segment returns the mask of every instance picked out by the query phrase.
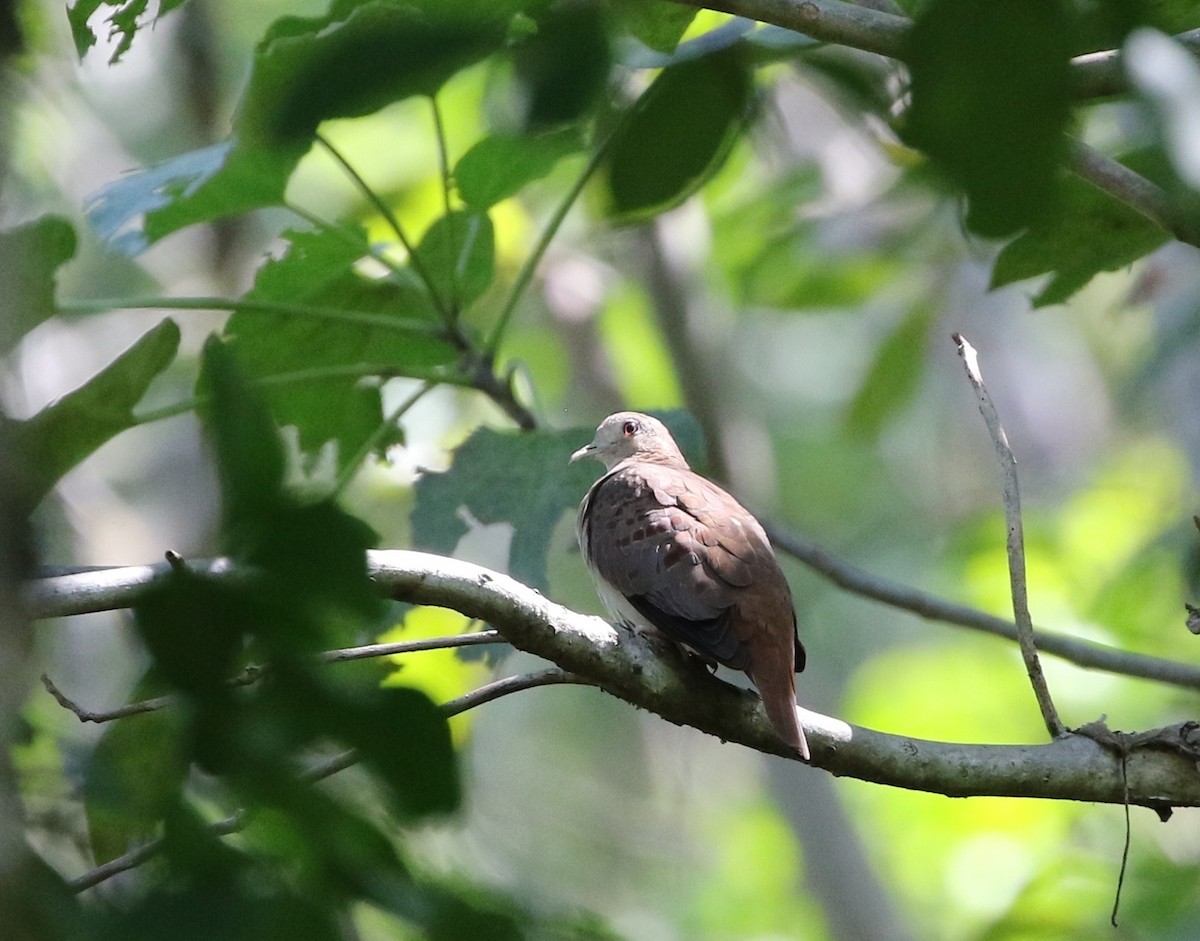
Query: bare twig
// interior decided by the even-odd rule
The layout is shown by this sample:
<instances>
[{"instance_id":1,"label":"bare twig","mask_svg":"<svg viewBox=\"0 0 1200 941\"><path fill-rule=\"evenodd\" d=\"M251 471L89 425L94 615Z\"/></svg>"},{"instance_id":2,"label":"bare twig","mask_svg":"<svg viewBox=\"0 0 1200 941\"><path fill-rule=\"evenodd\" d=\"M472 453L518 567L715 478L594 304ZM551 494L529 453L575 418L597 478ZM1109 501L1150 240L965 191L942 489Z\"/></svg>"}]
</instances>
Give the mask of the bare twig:
<instances>
[{"instance_id":1,"label":"bare twig","mask_svg":"<svg viewBox=\"0 0 1200 941\"><path fill-rule=\"evenodd\" d=\"M542 686L563 684L584 685L597 685L594 681L582 676L564 671L556 666L532 673L502 678L445 703L440 707L447 716L457 715L483 704L517 692Z\"/></svg>"},{"instance_id":2,"label":"bare twig","mask_svg":"<svg viewBox=\"0 0 1200 941\"><path fill-rule=\"evenodd\" d=\"M428 638L411 641L369 645L326 651L319 656L323 662L342 662L397 655L407 653L505 642L496 630ZM174 704L177 700L175 696L164 696L133 702L112 710L94 711L83 708L68 697L44 673L41 677L42 684L61 706L74 714L81 722L104 723L158 710ZM259 681L269 668L259 665L249 665L227 683L232 686L247 686ZM555 681L548 680L538 685Z\"/></svg>"},{"instance_id":3,"label":"bare twig","mask_svg":"<svg viewBox=\"0 0 1200 941\"><path fill-rule=\"evenodd\" d=\"M63 694L45 673L41 675L41 681L44 687L62 707L74 714L81 722L102 723L158 710L172 704L176 699L171 696L163 696L131 703L110 711L93 711L85 709Z\"/></svg>"},{"instance_id":4,"label":"bare twig","mask_svg":"<svg viewBox=\"0 0 1200 941\"><path fill-rule=\"evenodd\" d=\"M768 534L776 549L793 557L844 590L914 614L923 618L957 625L1012 640L1017 640L1017 628L1014 622L867 572L798 534L767 525ZM1057 656L1080 667L1140 678L1193 690L1200 690L1200 668L1186 663L1124 650L1089 640L1034 628L1037 649L1042 653Z\"/></svg>"},{"instance_id":5,"label":"bare twig","mask_svg":"<svg viewBox=\"0 0 1200 941\"><path fill-rule=\"evenodd\" d=\"M156 856L162 851L165 841L160 837L132 848L127 852L95 868L68 882L71 891L77 893L84 891L120 874L138 867ZM246 812L239 810L229 816L208 825L207 831L216 835L226 835L238 832L244 828L246 821Z\"/></svg>"},{"instance_id":6,"label":"bare twig","mask_svg":"<svg viewBox=\"0 0 1200 941\"><path fill-rule=\"evenodd\" d=\"M568 673L555 666L531 673L503 678L443 704L440 710L448 717L458 715L478 706L517 692L542 686L563 684L594 685L589 679ZM163 838L156 838L87 872L68 883L73 892L81 892L119 874L136 868L160 853L164 844ZM317 761L299 773L298 779L306 783L316 783L357 764L361 757L356 749L348 749ZM227 817L208 825L208 831L216 835L226 835L240 831L245 825L248 815L246 809L240 809ZM59 701L78 715L76 708L43 676L43 681ZM480 638L497 632L483 632L479 634L462 636ZM488 640L473 640L472 643L482 643Z\"/></svg>"},{"instance_id":7,"label":"bare twig","mask_svg":"<svg viewBox=\"0 0 1200 941\"><path fill-rule=\"evenodd\" d=\"M401 642L367 645L328 651L321 654L321 659L327 662L339 662L395 655L412 652L505 642L501 635L495 629L479 632L421 639Z\"/></svg>"},{"instance_id":8,"label":"bare twig","mask_svg":"<svg viewBox=\"0 0 1200 941\"><path fill-rule=\"evenodd\" d=\"M1124 840L1117 883L1114 895L1114 902L1110 917L1110 922L1113 928L1118 927L1118 913L1122 891L1127 871L1131 841L1131 830L1130 807L1128 800L1127 759L1127 754L1122 754L1121 759L1122 778L1125 786L1126 796L1123 809L1124 813Z\"/></svg>"},{"instance_id":9,"label":"bare twig","mask_svg":"<svg viewBox=\"0 0 1200 941\"><path fill-rule=\"evenodd\" d=\"M955 333L953 337L965 367L968 378L977 395L979 407L992 438L1004 478L1003 501L1007 532L1007 551L1011 590L1018 641L1030 681L1048 731L1054 739L1067 732L1056 711L1039 661L1028 604L1022 520L1015 458L993 403L980 374L976 351L961 334Z\"/></svg>"}]
</instances>

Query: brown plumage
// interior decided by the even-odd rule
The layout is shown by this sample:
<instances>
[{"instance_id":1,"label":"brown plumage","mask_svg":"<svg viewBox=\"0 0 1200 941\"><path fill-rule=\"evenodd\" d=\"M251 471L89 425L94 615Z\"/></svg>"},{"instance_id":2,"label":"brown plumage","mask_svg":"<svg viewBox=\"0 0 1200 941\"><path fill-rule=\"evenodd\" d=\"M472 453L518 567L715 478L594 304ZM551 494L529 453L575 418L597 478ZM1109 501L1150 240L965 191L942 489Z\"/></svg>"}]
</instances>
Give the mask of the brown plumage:
<instances>
[{"instance_id":1,"label":"brown plumage","mask_svg":"<svg viewBox=\"0 0 1200 941\"><path fill-rule=\"evenodd\" d=\"M665 635L710 662L745 671L760 692L767 714L781 738L807 759L810 753L796 710L794 674L803 669L806 654L798 639L790 589L759 522L726 491L692 471L666 427L653 417L634 412L610 414L599 426L592 442L571 455L572 462L589 456L603 462L608 471L592 486L581 504L578 521L579 543L603 601L612 616L628 626Z\"/></svg>"}]
</instances>

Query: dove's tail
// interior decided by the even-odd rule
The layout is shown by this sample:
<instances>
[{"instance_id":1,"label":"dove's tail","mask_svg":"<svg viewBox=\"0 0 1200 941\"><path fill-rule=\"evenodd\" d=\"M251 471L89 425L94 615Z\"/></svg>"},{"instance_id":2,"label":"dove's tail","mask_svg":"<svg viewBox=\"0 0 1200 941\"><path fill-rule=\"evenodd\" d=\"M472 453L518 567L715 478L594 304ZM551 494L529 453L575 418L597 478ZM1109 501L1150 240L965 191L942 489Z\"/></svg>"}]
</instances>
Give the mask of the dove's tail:
<instances>
[{"instance_id":1,"label":"dove's tail","mask_svg":"<svg viewBox=\"0 0 1200 941\"><path fill-rule=\"evenodd\" d=\"M751 673L750 678L758 689L768 717L780 737L800 754L807 762L810 758L810 751L803 728L800 723L794 689L794 677L789 671L786 675L780 671L767 670L764 677Z\"/></svg>"}]
</instances>

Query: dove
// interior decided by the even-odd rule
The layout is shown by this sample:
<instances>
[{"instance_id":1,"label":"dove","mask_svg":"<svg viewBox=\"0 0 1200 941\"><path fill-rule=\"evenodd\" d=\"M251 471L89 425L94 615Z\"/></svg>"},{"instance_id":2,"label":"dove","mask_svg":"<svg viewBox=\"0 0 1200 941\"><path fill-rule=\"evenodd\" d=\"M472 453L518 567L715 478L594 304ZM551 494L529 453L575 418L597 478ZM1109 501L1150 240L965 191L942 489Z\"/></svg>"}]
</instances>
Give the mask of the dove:
<instances>
[{"instance_id":1,"label":"dove","mask_svg":"<svg viewBox=\"0 0 1200 941\"><path fill-rule=\"evenodd\" d=\"M796 709L795 674L804 668L806 657L798 633L790 589L760 522L729 493L692 470L666 427L657 418L636 412L618 412L601 421L591 442L570 455L571 463L590 457L603 463L607 471L591 486L580 506L577 532L582 553L602 601L612 617L628 628L666 637L707 662L744 671L760 693L767 715L780 738L807 760L811 753Z\"/></svg>"}]
</instances>

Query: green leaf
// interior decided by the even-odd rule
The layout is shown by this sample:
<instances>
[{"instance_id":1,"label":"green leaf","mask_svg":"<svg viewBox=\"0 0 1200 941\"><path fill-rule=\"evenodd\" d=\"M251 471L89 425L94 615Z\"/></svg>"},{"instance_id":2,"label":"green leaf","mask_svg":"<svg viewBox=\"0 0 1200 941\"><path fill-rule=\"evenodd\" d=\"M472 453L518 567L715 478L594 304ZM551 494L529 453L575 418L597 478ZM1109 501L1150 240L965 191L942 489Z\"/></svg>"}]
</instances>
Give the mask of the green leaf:
<instances>
[{"instance_id":1,"label":"green leaf","mask_svg":"<svg viewBox=\"0 0 1200 941\"><path fill-rule=\"evenodd\" d=\"M605 88L611 60L606 23L597 2L577 2L566 4L553 4L537 17L537 31L516 47L513 54L515 72L525 92L525 126L531 128L555 127L579 120L598 102Z\"/></svg>"},{"instance_id":2,"label":"green leaf","mask_svg":"<svg viewBox=\"0 0 1200 941\"><path fill-rule=\"evenodd\" d=\"M433 289L440 301L449 303L453 311L458 312L468 307L490 286L494 275L494 240L492 222L486 213L469 210L455 210L436 220L426 232L416 250L424 272L430 277Z\"/></svg>"},{"instance_id":3,"label":"green leaf","mask_svg":"<svg viewBox=\"0 0 1200 941\"><path fill-rule=\"evenodd\" d=\"M720 168L748 117L754 89L751 72L737 47L665 68L635 104L614 139L601 172L610 214L617 222L636 222L676 206L701 186Z\"/></svg>"},{"instance_id":4,"label":"green leaf","mask_svg":"<svg viewBox=\"0 0 1200 941\"><path fill-rule=\"evenodd\" d=\"M60 217L46 216L0 233L0 302L3 306L3 315L0 319L0 353L10 350L25 333L56 313L55 290L57 269L75 255L77 237L71 224Z\"/></svg>"},{"instance_id":5,"label":"green leaf","mask_svg":"<svg viewBox=\"0 0 1200 941\"><path fill-rule=\"evenodd\" d=\"M414 689L390 687L375 690L371 700L356 709L344 709L339 713L336 731L344 742L358 749L363 761L389 787L394 811L401 819L410 820L424 816L449 813L457 809L461 800L461 785L447 719L427 695Z\"/></svg>"},{"instance_id":6,"label":"green leaf","mask_svg":"<svg viewBox=\"0 0 1200 941\"><path fill-rule=\"evenodd\" d=\"M185 153L143 171L127 175L101 188L85 201L84 210L97 233L113 249L133 257L155 241L183 227L282 203L288 178L306 149L293 147L267 148L250 146L232 138L217 144Z\"/></svg>"},{"instance_id":7,"label":"green leaf","mask_svg":"<svg viewBox=\"0 0 1200 941\"><path fill-rule=\"evenodd\" d=\"M928 153L935 165L968 196L967 226L988 237L1006 236L1036 221L1047 210L1054 195L1055 174L1065 146L1063 135L1069 115L1068 84L1070 51L1068 18L1059 0L930 0L911 30L908 60L912 81L912 105L908 115L907 139Z\"/></svg>"},{"instance_id":8,"label":"green leaf","mask_svg":"<svg viewBox=\"0 0 1200 941\"><path fill-rule=\"evenodd\" d=\"M102 7L112 8L104 20L110 25L106 33L106 38L120 37L108 61L110 65L117 63L131 47L135 35L140 28L154 25L163 16L182 4L185 0L159 0L157 12L153 18L144 18L149 6L149 0L79 0L67 8L67 15L78 56L82 59L100 37L90 24L91 17Z\"/></svg>"},{"instance_id":9,"label":"green leaf","mask_svg":"<svg viewBox=\"0 0 1200 941\"><path fill-rule=\"evenodd\" d=\"M696 16L696 9L660 0L609 0L608 5L614 14L618 28L629 33L653 50L663 53L671 53Z\"/></svg>"},{"instance_id":10,"label":"green leaf","mask_svg":"<svg viewBox=\"0 0 1200 941\"><path fill-rule=\"evenodd\" d=\"M510 575L540 590L547 590L546 561L548 534L565 512L575 509L600 472L599 465L569 464L570 455L592 439L594 428L549 432L500 432L481 427L456 450L451 468L443 473L428 473L416 483L414 507L411 518L415 546L444 554L451 553L468 528L462 517L462 509L482 524L509 523L513 528L508 567ZM698 427L687 413L660 414L686 453L694 456L702 451Z\"/></svg>"},{"instance_id":11,"label":"green leaf","mask_svg":"<svg viewBox=\"0 0 1200 941\"><path fill-rule=\"evenodd\" d=\"M338 458L343 466L360 451L382 422L379 382L370 382L372 368L393 376L454 362L458 353L440 337L430 296L412 274L403 271L383 279L369 279L357 273L354 266L369 253L363 230L348 226L337 230L288 233L286 251L263 265L244 301L330 308L330 316L281 315L251 309L235 312L226 323L225 334L247 376L266 383L263 391L277 424L298 428L300 449L313 453L329 441L339 442ZM468 258L469 285L475 286L480 260L473 255ZM485 239L489 267L491 246L489 226ZM375 322L354 319L363 314L377 318ZM344 320L333 315L338 308L347 312ZM199 390L206 385L203 371Z\"/></svg>"},{"instance_id":12,"label":"green leaf","mask_svg":"<svg viewBox=\"0 0 1200 941\"><path fill-rule=\"evenodd\" d=\"M569 127L534 135L496 134L483 138L468 150L457 163L453 175L459 194L466 203L475 209L484 210L517 193L528 184L547 175L560 160L581 150L584 143L577 128Z\"/></svg>"},{"instance_id":13,"label":"green leaf","mask_svg":"<svg viewBox=\"0 0 1200 941\"><path fill-rule=\"evenodd\" d=\"M479 5L449 5L436 0L402 3L386 0L346 2L335 3L328 15L309 19L286 17L273 24L257 49L251 79L242 102L236 128L244 140L309 142L321 121L336 117L355 117L370 114L388 104L413 95L432 96L453 74L502 46L506 21Z\"/></svg>"},{"instance_id":14,"label":"green leaf","mask_svg":"<svg viewBox=\"0 0 1200 941\"><path fill-rule=\"evenodd\" d=\"M174 360L180 338L179 327L168 318L154 328L84 385L52 403L28 420L12 422L10 428L17 453L24 457L30 501L39 502L64 474L114 436L136 424L132 410L144 395L151 382Z\"/></svg>"},{"instance_id":15,"label":"green leaf","mask_svg":"<svg viewBox=\"0 0 1200 941\"><path fill-rule=\"evenodd\" d=\"M377 610L377 598L366 575L365 550L375 542L375 535L365 524L341 510L329 499L304 504L283 491L284 457L278 434L261 396L247 381L231 349L213 337L205 346L202 365L211 400L202 413L215 449L224 508L222 550L257 567L275 578L275 596L264 595L264 604L276 604L286 609L308 598L308 606L331 605L342 612L370 615ZM286 617L267 628L287 632ZM300 613L308 617L322 612L311 609Z\"/></svg>"},{"instance_id":16,"label":"green leaf","mask_svg":"<svg viewBox=\"0 0 1200 941\"><path fill-rule=\"evenodd\" d=\"M1052 211L1011 242L1001 251L994 264L990 286L994 289L1012 283L1052 272L1053 276L1033 300L1035 308L1064 302L1100 272L1124 268L1170 240L1169 234L1124 203L1073 175L1062 179L1059 197ZM1131 163L1143 162L1135 158Z\"/></svg>"},{"instance_id":17,"label":"green leaf","mask_svg":"<svg viewBox=\"0 0 1200 941\"><path fill-rule=\"evenodd\" d=\"M932 309L926 302L915 305L880 346L873 362L846 414L847 427L854 433L869 438L876 438L887 421L911 401L918 387L924 368L929 331L933 321Z\"/></svg>"},{"instance_id":18,"label":"green leaf","mask_svg":"<svg viewBox=\"0 0 1200 941\"><path fill-rule=\"evenodd\" d=\"M231 350L216 337L210 337L202 352L202 381L209 398L200 413L214 447L224 509L225 550L236 557L249 558L248 546L236 535L240 527L257 528L252 524L274 509L280 501L285 468L284 453L276 428L261 398L249 385Z\"/></svg>"},{"instance_id":19,"label":"green leaf","mask_svg":"<svg viewBox=\"0 0 1200 941\"><path fill-rule=\"evenodd\" d=\"M500 432L481 427L456 450L452 467L446 473L427 473L415 485L415 504L411 518L414 543L417 547L445 554L451 553L468 528L459 511L465 509L482 524L511 523L514 529L510 546L509 571L515 578L541 590L547 590L546 567L547 535L566 510L577 505L596 476L595 469L568 463L571 453L591 440L592 431L579 429L560 432Z\"/></svg>"},{"instance_id":20,"label":"green leaf","mask_svg":"<svg viewBox=\"0 0 1200 941\"><path fill-rule=\"evenodd\" d=\"M507 12L504 4L483 4L464 11L434 0L399 4L391 0L342 0L324 16L313 18L284 17L274 23L256 49L249 83L239 107L231 137L225 142L185 154L106 186L90 199L87 211L100 233L118 249L133 255L167 234L191 225L282 203L288 178L310 146L319 123L330 118L363 116L413 94L431 95L454 73L502 46Z\"/></svg>"},{"instance_id":21,"label":"green leaf","mask_svg":"<svg viewBox=\"0 0 1200 941\"><path fill-rule=\"evenodd\" d=\"M128 717L109 724L89 757L84 782L84 803L93 858L100 863L121 855L136 843L145 842L152 837L169 808L178 801L188 768L181 741L183 722L177 710L167 708L140 715Z\"/></svg>"}]
</instances>

